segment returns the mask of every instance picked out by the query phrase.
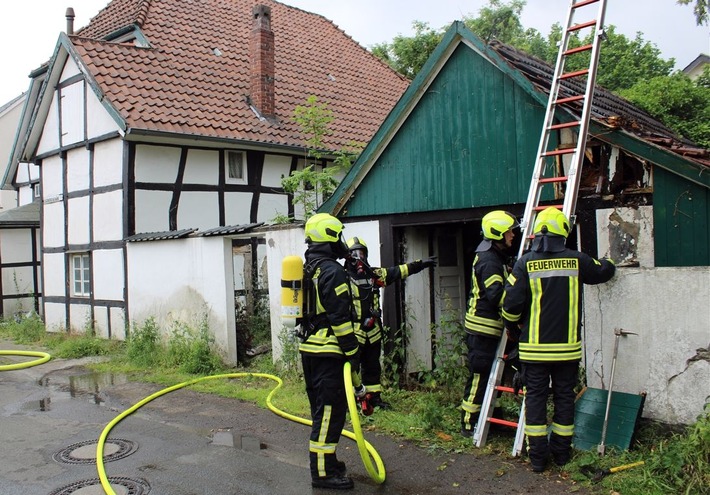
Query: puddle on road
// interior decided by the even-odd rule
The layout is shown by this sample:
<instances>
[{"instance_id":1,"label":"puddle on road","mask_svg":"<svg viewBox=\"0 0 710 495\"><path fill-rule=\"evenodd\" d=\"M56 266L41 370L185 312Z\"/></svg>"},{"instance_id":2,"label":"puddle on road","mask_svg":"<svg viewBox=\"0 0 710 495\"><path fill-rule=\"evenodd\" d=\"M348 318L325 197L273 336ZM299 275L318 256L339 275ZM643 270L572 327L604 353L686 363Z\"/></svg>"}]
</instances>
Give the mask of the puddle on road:
<instances>
[{"instance_id":1,"label":"puddle on road","mask_svg":"<svg viewBox=\"0 0 710 495\"><path fill-rule=\"evenodd\" d=\"M38 401L32 401L25 404L23 410L37 410L41 412L50 411L52 402L67 399L82 399L100 406L104 401L100 393L107 387L128 383L128 379L125 374L117 373L97 373L93 372L79 375L72 375L67 377L47 375L39 380L37 384L50 390L50 394Z\"/></svg>"}]
</instances>

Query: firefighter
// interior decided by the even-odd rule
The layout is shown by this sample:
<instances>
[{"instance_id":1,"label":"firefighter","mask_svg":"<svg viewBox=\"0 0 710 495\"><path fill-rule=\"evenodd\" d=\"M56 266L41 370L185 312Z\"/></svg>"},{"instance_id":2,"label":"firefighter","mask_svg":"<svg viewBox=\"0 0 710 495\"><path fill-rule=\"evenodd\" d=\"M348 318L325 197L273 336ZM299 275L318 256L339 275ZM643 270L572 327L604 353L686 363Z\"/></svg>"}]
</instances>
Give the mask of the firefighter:
<instances>
[{"instance_id":1,"label":"firefighter","mask_svg":"<svg viewBox=\"0 0 710 495\"><path fill-rule=\"evenodd\" d=\"M352 302L348 275L343 267L337 260L348 255L347 247L342 237L343 224L336 218L328 214L321 213L313 216L306 222L305 229L307 248L305 256L307 270L312 270L314 314L307 316L305 340L299 345L307 393L311 409L312 425L309 447L310 468L313 487L333 489L350 489L354 487L353 479L346 476L345 464L337 459L336 449L346 419L347 403L343 367L346 360L350 361L353 369L359 369L359 348L352 320Z\"/></svg>"},{"instance_id":2,"label":"firefighter","mask_svg":"<svg viewBox=\"0 0 710 495\"><path fill-rule=\"evenodd\" d=\"M346 266L351 283L355 313L355 330L361 350L360 360L362 382L366 389L368 406L386 409L391 406L381 398L382 387L380 382L381 374L380 358L382 349L382 327L380 297L380 288L418 273L427 268L436 266L436 259L417 260L409 263L388 268L370 267L368 263L368 249L365 241L358 237L353 237L347 241L350 256L346 262Z\"/></svg>"},{"instance_id":3,"label":"firefighter","mask_svg":"<svg viewBox=\"0 0 710 495\"><path fill-rule=\"evenodd\" d=\"M599 284L609 281L615 274L615 264L610 260L598 260L586 254L566 247L566 239L570 231L570 222L558 208L549 207L538 214L534 224L532 249L517 261L506 285L503 309L503 316L510 338L519 342L519 357L522 364L526 396L525 433L528 439L529 455L533 472L542 472L546 469L550 453L555 464L562 466L570 460L570 450L574 427L574 404L579 365L582 355L582 346L580 330L583 284ZM547 421L547 399L551 382L554 410L549 441Z\"/></svg>"},{"instance_id":4,"label":"firefighter","mask_svg":"<svg viewBox=\"0 0 710 495\"><path fill-rule=\"evenodd\" d=\"M520 225L511 213L500 210L494 210L485 215L482 220L483 241L478 245L472 267L472 277L470 298L464 324L466 333L467 361L469 372L461 405L461 434L465 437L471 437L478 421L490 373L495 360L496 352L504 327L500 312L504 291L504 284L509 272L508 264L509 254L515 236L514 229Z\"/></svg>"}]
</instances>

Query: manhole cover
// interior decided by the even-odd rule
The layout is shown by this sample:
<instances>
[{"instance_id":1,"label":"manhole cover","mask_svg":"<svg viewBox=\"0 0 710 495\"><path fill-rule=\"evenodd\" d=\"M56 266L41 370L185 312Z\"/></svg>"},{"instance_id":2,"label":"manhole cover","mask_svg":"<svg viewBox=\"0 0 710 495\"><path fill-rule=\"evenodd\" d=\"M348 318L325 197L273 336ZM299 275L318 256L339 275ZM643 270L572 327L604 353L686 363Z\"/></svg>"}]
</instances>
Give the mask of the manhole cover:
<instances>
[{"instance_id":1,"label":"manhole cover","mask_svg":"<svg viewBox=\"0 0 710 495\"><path fill-rule=\"evenodd\" d=\"M110 477L108 480L117 495L144 495L150 493L150 487L146 480L140 479L133 479L122 477ZM105 493L101 484L100 479L94 478L75 482L62 488L53 491L48 495L78 495L101 494Z\"/></svg>"},{"instance_id":2,"label":"manhole cover","mask_svg":"<svg viewBox=\"0 0 710 495\"><path fill-rule=\"evenodd\" d=\"M74 444L61 450L53 455L54 460L61 463L74 464L94 464L96 461L96 452L97 440L91 440ZM125 457L131 454L137 450L137 444L131 441L120 439L112 439L104 441L103 458L103 462L111 462Z\"/></svg>"}]
</instances>

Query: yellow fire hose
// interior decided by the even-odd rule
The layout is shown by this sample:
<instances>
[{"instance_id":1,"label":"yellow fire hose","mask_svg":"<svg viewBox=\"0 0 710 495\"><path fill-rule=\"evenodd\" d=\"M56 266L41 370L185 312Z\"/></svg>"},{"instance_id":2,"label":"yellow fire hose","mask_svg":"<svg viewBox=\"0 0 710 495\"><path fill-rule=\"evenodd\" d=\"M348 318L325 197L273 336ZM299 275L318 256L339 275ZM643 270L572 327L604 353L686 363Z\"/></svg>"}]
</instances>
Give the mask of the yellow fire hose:
<instances>
[{"instance_id":1,"label":"yellow fire hose","mask_svg":"<svg viewBox=\"0 0 710 495\"><path fill-rule=\"evenodd\" d=\"M37 351L7 350L0 350L0 355L10 355L36 357L40 359L33 360L14 364L4 365L0 365L0 371L5 371L16 370L30 367L45 363L51 359L51 357L48 353Z\"/></svg>"},{"instance_id":2,"label":"yellow fire hose","mask_svg":"<svg viewBox=\"0 0 710 495\"><path fill-rule=\"evenodd\" d=\"M104 429L101 434L97 445L96 456L97 468L102 487L107 495L116 495L110 484L105 472L103 460L103 451L105 442L111 429L123 419L153 400L168 393L202 381L216 379L250 377L266 378L277 382L277 386L270 392L266 399L267 407L273 412L280 416L295 422L310 426L312 425L312 421L285 412L275 407L271 401L273 397L283 384L282 380L278 377L273 375L260 373L230 373L203 377L184 382L161 390L143 399L113 419ZM341 434L356 441L361 458L366 469L371 478L378 484L383 483L385 479L385 469L381 458L372 445L364 439L359 419L357 404L354 396L350 365L347 361L343 369L348 405L354 432L343 430ZM370 456L374 459L376 467L371 463Z\"/></svg>"}]
</instances>

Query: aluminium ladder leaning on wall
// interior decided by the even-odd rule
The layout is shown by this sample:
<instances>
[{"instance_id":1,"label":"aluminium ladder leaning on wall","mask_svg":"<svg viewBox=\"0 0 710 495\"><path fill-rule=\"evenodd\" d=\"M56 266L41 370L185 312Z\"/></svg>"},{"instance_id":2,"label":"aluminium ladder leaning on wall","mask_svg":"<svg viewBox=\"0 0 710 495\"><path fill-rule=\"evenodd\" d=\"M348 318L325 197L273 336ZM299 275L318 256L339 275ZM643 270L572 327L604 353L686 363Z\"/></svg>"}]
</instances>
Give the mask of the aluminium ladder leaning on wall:
<instances>
[{"instance_id":1,"label":"aluminium ladder leaning on wall","mask_svg":"<svg viewBox=\"0 0 710 495\"><path fill-rule=\"evenodd\" d=\"M601 42L603 38L603 31L606 0L571 0L550 89L549 98L528 196L521 225L522 237L518 258L526 251L530 243L536 214L550 205L539 206L542 189L546 184L564 192L563 204L558 206L574 226L575 220L575 211L585 151ZM474 431L473 442L476 447L484 447L491 422L517 427L512 454L517 457L521 452L524 438L525 412L525 400L521 405L520 415L517 423L491 417L499 392L513 392L512 388L500 386L505 364L504 356L508 336L503 332L492 368L477 425ZM577 142L575 146L549 150L550 136L561 129L577 130ZM590 52L589 68L565 73L565 62L570 55ZM555 113L558 106L571 103L582 104L581 117L554 124L555 117L563 117L562 113ZM570 49L570 41L575 33L587 28L592 28L592 43ZM576 13L584 14L580 8L594 4L598 7L596 19L575 23L574 18ZM555 162L569 156L569 169L560 174ZM584 85L584 94L578 90Z\"/></svg>"}]
</instances>

